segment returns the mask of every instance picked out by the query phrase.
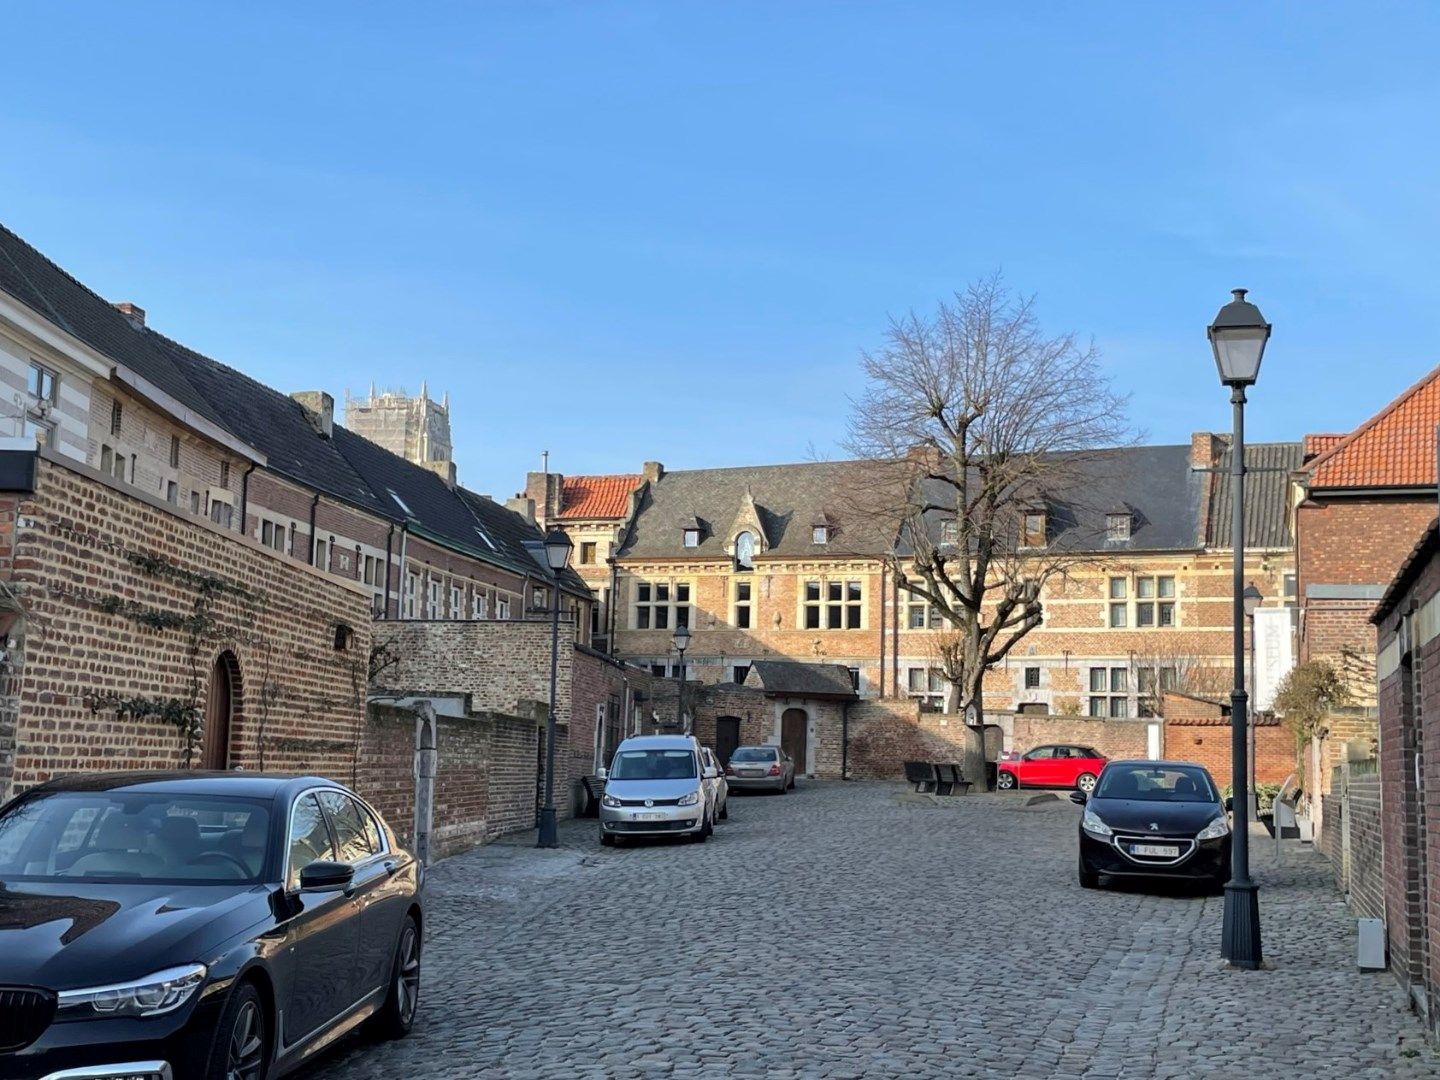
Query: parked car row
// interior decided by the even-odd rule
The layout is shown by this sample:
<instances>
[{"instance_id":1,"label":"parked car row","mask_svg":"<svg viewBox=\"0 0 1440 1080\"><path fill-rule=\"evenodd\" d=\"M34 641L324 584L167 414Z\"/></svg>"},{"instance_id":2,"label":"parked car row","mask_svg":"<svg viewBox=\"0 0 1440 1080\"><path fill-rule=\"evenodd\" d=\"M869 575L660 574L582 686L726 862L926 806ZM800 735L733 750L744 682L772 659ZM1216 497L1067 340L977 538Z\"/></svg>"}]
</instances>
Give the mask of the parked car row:
<instances>
[{"instance_id":1,"label":"parked car row","mask_svg":"<svg viewBox=\"0 0 1440 1080\"><path fill-rule=\"evenodd\" d=\"M616 749L609 767L598 772L605 785L599 808L599 834L601 845L612 846L632 838L667 836L687 838L702 844L713 834L716 822L728 819L728 796L731 788L787 791L795 786L795 762L778 746L745 746L735 749L724 768L711 750L689 734L627 737Z\"/></svg>"}]
</instances>

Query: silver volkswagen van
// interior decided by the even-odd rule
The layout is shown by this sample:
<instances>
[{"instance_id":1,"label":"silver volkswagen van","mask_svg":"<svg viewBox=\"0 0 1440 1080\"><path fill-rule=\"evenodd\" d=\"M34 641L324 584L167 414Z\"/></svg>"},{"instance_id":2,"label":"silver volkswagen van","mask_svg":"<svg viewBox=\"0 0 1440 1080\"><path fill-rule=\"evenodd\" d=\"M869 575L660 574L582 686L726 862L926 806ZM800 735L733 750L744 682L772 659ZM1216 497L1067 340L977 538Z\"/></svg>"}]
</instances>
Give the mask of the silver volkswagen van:
<instances>
[{"instance_id":1,"label":"silver volkswagen van","mask_svg":"<svg viewBox=\"0 0 1440 1080\"><path fill-rule=\"evenodd\" d=\"M609 770L601 773L606 785L600 807L600 842L609 847L624 837L639 836L682 835L703 843L713 831L715 809L709 793L715 770L704 765L700 744L693 736L683 735L635 736L624 740L615 751Z\"/></svg>"}]
</instances>

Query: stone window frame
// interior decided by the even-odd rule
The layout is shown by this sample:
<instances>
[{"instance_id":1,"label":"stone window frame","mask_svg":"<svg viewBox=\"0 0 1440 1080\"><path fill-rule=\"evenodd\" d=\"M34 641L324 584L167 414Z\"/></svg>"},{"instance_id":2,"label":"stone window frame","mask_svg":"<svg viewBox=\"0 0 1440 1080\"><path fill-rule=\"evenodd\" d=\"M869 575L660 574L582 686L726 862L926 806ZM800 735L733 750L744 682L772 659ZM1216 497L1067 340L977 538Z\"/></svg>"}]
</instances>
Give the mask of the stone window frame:
<instances>
[{"instance_id":1,"label":"stone window frame","mask_svg":"<svg viewBox=\"0 0 1440 1080\"><path fill-rule=\"evenodd\" d=\"M110 428L110 435L117 436L121 434L123 414L123 407L120 399L112 399L111 407Z\"/></svg>"},{"instance_id":2,"label":"stone window frame","mask_svg":"<svg viewBox=\"0 0 1440 1080\"><path fill-rule=\"evenodd\" d=\"M448 617L452 620L462 620L465 607L464 599L465 591L463 586L452 581L449 592L449 598Z\"/></svg>"},{"instance_id":3,"label":"stone window frame","mask_svg":"<svg viewBox=\"0 0 1440 1080\"><path fill-rule=\"evenodd\" d=\"M731 587L731 610L730 625L737 629L754 629L756 625L757 592L753 577L741 577L733 581Z\"/></svg>"},{"instance_id":4,"label":"stone window frame","mask_svg":"<svg viewBox=\"0 0 1440 1080\"><path fill-rule=\"evenodd\" d=\"M402 594L402 618L413 620L419 618L419 600L421 581L421 576L419 572L412 570L406 570Z\"/></svg>"},{"instance_id":5,"label":"stone window frame","mask_svg":"<svg viewBox=\"0 0 1440 1080\"><path fill-rule=\"evenodd\" d=\"M943 621L937 606L908 593L905 605L905 630L931 630L943 628ZM921 625L916 625L917 617Z\"/></svg>"},{"instance_id":6,"label":"stone window frame","mask_svg":"<svg viewBox=\"0 0 1440 1080\"><path fill-rule=\"evenodd\" d=\"M1130 718L1131 683L1128 666L1100 662L1088 665L1087 671L1086 696L1087 702L1086 715L1093 718Z\"/></svg>"},{"instance_id":7,"label":"stone window frame","mask_svg":"<svg viewBox=\"0 0 1440 1080\"><path fill-rule=\"evenodd\" d=\"M1027 690L1041 689L1042 669L1039 665L1028 665L1023 668L1022 683L1023 688Z\"/></svg>"},{"instance_id":8,"label":"stone window frame","mask_svg":"<svg viewBox=\"0 0 1440 1080\"><path fill-rule=\"evenodd\" d=\"M946 686L943 674L939 668L913 665L906 668L906 694L909 698L934 711L943 711L946 693Z\"/></svg>"},{"instance_id":9,"label":"stone window frame","mask_svg":"<svg viewBox=\"0 0 1440 1080\"><path fill-rule=\"evenodd\" d=\"M797 628L810 631L821 630L841 630L862 631L869 628L866 607L866 580L863 575L840 574L834 577L823 575L816 577L803 575L798 578L797 599Z\"/></svg>"},{"instance_id":10,"label":"stone window frame","mask_svg":"<svg viewBox=\"0 0 1440 1080\"><path fill-rule=\"evenodd\" d=\"M593 565L597 563L599 547L598 541L588 540L582 540L579 545L578 560L578 565Z\"/></svg>"},{"instance_id":11,"label":"stone window frame","mask_svg":"<svg viewBox=\"0 0 1440 1080\"><path fill-rule=\"evenodd\" d=\"M672 631L681 625L692 627L697 585L693 579L684 577L673 578L636 580L631 591L630 626L632 630L653 630Z\"/></svg>"}]
</instances>

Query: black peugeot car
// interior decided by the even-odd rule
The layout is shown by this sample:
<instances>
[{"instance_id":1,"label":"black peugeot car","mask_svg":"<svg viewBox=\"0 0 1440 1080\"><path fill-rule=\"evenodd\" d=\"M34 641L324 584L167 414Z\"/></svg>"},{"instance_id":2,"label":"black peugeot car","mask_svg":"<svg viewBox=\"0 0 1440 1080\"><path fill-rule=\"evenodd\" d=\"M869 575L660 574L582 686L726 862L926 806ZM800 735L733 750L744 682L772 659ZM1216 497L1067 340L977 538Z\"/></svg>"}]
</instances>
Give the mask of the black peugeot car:
<instances>
[{"instance_id":1,"label":"black peugeot car","mask_svg":"<svg viewBox=\"0 0 1440 1080\"><path fill-rule=\"evenodd\" d=\"M373 810L349 790L324 779L240 773L161 773L94 774L67 778L28 790L0 809L0 1080L213 1080L274 1078L365 1021L384 1036L404 1036L416 1016L421 948L421 867Z\"/></svg>"},{"instance_id":2,"label":"black peugeot car","mask_svg":"<svg viewBox=\"0 0 1440 1080\"><path fill-rule=\"evenodd\" d=\"M1079 883L1086 888L1096 888L1101 876L1178 878L1196 881L1218 891L1230 877L1231 834L1227 801L1223 801L1206 768L1192 763L1140 760L1108 762L1089 796L1075 792L1070 798L1085 807L1079 830Z\"/></svg>"}]
</instances>

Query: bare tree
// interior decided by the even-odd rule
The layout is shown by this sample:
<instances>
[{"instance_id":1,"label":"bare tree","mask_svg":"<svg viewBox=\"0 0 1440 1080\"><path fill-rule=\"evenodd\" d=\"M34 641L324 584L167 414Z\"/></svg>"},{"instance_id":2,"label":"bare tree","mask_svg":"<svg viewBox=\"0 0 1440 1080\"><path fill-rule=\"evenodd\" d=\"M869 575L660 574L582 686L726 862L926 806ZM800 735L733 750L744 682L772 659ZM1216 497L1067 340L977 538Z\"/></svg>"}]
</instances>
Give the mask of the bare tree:
<instances>
[{"instance_id":1,"label":"bare tree","mask_svg":"<svg viewBox=\"0 0 1440 1080\"><path fill-rule=\"evenodd\" d=\"M1196 655L1181 648L1170 636L1161 633L1149 635L1147 648L1144 652L1131 654L1131 666L1140 714L1159 718L1164 715L1165 694L1170 691L1216 701L1226 701L1233 682L1232 670L1227 659Z\"/></svg>"},{"instance_id":2,"label":"bare tree","mask_svg":"<svg viewBox=\"0 0 1440 1080\"><path fill-rule=\"evenodd\" d=\"M877 462L878 474L855 499L850 513L898 523L898 541L884 557L900 590L935 607L942 625L937 648L951 711L963 711L971 725L983 724L983 679L1042 619L1040 596L1046 582L1082 558L1084 545L1050 544L1050 512L1056 492L1072 490L1074 473L1090 451L1119 444L1127 438L1126 399L1112 391L1093 344L1081 345L1073 334L1047 335L1038 325L1033 298L1012 295L997 274L974 283L925 317L913 313L891 321L883 346L862 358L867 388L853 403L847 448L858 457Z\"/></svg>"}]
</instances>

